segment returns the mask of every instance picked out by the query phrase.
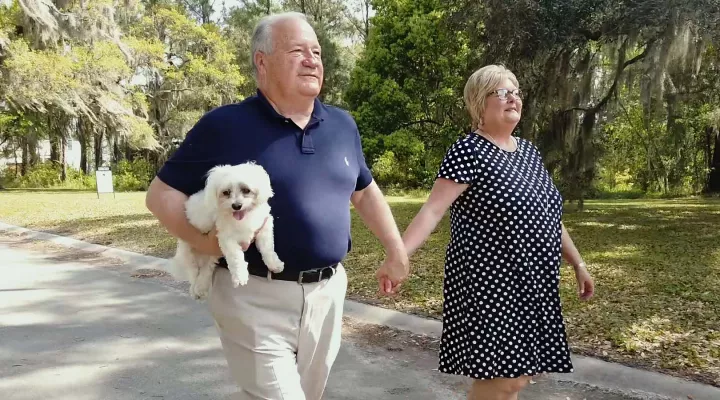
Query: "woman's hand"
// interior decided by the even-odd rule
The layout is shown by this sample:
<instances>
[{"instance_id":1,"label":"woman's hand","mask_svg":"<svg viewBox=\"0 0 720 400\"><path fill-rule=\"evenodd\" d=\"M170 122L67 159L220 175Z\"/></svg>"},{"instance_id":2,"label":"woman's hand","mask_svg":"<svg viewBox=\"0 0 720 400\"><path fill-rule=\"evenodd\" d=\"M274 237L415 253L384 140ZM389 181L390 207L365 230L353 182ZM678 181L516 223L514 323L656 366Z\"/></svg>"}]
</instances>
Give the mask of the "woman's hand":
<instances>
[{"instance_id":1,"label":"woman's hand","mask_svg":"<svg viewBox=\"0 0 720 400\"><path fill-rule=\"evenodd\" d=\"M581 300L589 300L594 294L595 289L595 285L593 280L584 263L582 263L574 268L575 272L576 279L578 287L578 294Z\"/></svg>"}]
</instances>

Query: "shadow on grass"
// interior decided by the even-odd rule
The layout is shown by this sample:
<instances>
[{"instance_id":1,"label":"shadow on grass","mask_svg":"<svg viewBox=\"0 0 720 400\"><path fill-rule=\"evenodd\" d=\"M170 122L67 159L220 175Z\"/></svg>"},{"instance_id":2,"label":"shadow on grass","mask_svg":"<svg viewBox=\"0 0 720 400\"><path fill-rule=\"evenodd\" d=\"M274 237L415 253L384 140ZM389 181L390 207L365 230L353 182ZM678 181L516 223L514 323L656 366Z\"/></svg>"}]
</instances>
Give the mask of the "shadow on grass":
<instances>
[{"instance_id":1,"label":"shadow on grass","mask_svg":"<svg viewBox=\"0 0 720 400\"><path fill-rule=\"evenodd\" d=\"M158 222L152 214L146 213L131 214L102 217L92 217L67 220L44 221L39 224L32 224L29 228L58 235L67 236L97 244L125 249L143 254L166 258L171 256L175 250L176 242Z\"/></svg>"},{"instance_id":2,"label":"shadow on grass","mask_svg":"<svg viewBox=\"0 0 720 400\"><path fill-rule=\"evenodd\" d=\"M576 351L624 363L662 370L720 386L720 310L720 233L720 202L709 200L664 200L660 201L615 201L587 202L585 212L566 211L563 220L576 245L587 262L596 282L596 295L591 302L580 302L577 297L574 275L569 267L563 266L562 273L561 294L571 342ZM403 294L396 299L380 301L383 305L439 318L442 314L442 285L445 248L449 240L449 222L447 214L436 230L412 260L413 275L403 287ZM376 298L377 286L373 273L383 260L383 251L379 243L354 213L353 217L355 249L348 259L350 274L350 295L359 298ZM423 204L397 201L390 205L402 232Z\"/></svg>"}]
</instances>

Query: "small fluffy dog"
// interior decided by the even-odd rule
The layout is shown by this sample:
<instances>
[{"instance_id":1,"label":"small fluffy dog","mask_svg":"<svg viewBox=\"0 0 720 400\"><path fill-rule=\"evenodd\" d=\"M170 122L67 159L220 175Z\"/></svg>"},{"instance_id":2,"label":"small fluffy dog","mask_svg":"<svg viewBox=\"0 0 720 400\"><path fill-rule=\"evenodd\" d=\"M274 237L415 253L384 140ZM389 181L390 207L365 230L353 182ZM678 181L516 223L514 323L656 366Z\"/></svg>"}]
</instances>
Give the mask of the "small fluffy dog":
<instances>
[{"instance_id":1,"label":"small fluffy dog","mask_svg":"<svg viewBox=\"0 0 720 400\"><path fill-rule=\"evenodd\" d=\"M247 284L249 277L248 266L243 253L255 237L256 245L265 263L270 271L277 273L285 268L274 249L273 220L268 202L273 195L269 177L264 168L252 162L235 165L223 165L212 168L208 173L205 188L189 197L185 205L187 217L190 223L204 233L210 232L215 226L220 247L226 259L234 287ZM213 272L218 258L197 253L184 241L178 240L176 253L170 261L168 270L175 278L190 281L190 294L198 300L206 298L211 287Z\"/></svg>"}]
</instances>

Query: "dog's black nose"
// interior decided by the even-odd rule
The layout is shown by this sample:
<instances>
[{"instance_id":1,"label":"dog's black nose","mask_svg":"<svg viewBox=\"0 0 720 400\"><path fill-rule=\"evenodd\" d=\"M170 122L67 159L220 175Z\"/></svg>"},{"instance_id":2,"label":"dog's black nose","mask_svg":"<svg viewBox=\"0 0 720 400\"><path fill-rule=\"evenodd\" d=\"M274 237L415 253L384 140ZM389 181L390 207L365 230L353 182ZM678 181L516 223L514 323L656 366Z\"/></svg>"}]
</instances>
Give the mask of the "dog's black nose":
<instances>
[{"instance_id":1,"label":"dog's black nose","mask_svg":"<svg viewBox=\"0 0 720 400\"><path fill-rule=\"evenodd\" d=\"M233 209L236 210L236 211L241 209L242 208L242 204L237 203L233 203L232 206Z\"/></svg>"}]
</instances>

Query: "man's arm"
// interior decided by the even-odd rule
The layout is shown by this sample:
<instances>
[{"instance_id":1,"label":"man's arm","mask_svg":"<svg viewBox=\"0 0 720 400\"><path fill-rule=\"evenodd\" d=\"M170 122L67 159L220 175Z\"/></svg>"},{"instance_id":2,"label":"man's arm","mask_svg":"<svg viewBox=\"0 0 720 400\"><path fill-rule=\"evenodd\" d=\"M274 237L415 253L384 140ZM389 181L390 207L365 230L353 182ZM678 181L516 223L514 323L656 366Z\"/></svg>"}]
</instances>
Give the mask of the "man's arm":
<instances>
[{"instance_id":1,"label":"man's arm","mask_svg":"<svg viewBox=\"0 0 720 400\"><path fill-rule=\"evenodd\" d=\"M386 252L386 258L383 264L378 270L376 275L379 280L381 291L387 294L395 293L400 284L406 279L409 273L409 260L399 231L389 206L377 184L373 180L368 186L354 193L351 198L352 203L365 224L381 242Z\"/></svg>"},{"instance_id":2,"label":"man's arm","mask_svg":"<svg viewBox=\"0 0 720 400\"><path fill-rule=\"evenodd\" d=\"M151 213L156 217L162 226L166 228L171 235L186 242L197 251L203 253L219 257L223 255L220 249L214 230L206 235L201 232L188 222L185 212L185 201L189 198L185 194L169 186L156 176L151 183L147 192L146 199L146 206Z\"/></svg>"}]
</instances>

